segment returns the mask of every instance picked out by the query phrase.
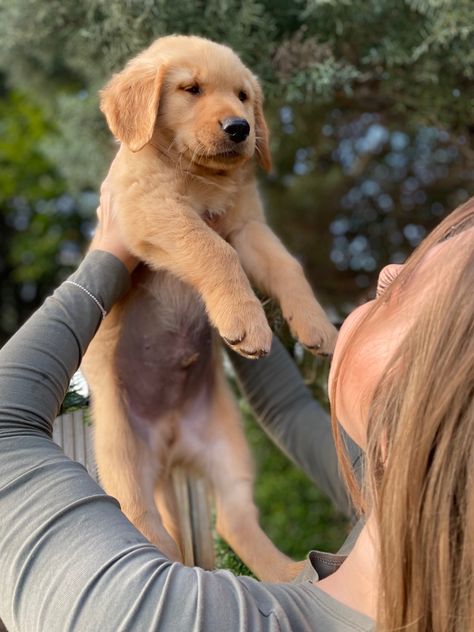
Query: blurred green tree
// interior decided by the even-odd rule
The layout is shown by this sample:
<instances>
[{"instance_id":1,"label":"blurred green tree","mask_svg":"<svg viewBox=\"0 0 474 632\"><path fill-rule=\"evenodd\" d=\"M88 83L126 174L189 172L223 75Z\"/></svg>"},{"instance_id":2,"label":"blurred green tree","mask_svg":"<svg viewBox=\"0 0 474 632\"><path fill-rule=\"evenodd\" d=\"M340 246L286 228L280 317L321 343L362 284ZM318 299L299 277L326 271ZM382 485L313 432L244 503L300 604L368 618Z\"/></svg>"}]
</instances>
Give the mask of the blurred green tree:
<instances>
[{"instance_id":1,"label":"blurred green tree","mask_svg":"<svg viewBox=\"0 0 474 632\"><path fill-rule=\"evenodd\" d=\"M57 284L80 260L80 246L89 227L91 210L86 196L82 195L75 199L66 194L66 185L51 162L45 158L40 149L40 143L51 129L41 110L28 99L15 92L4 92L0 101L0 296L2 307L0 315L0 345L4 342ZM90 202L98 200L95 195Z\"/></svg>"},{"instance_id":2,"label":"blurred green tree","mask_svg":"<svg viewBox=\"0 0 474 632\"><path fill-rule=\"evenodd\" d=\"M69 190L96 189L116 148L98 109L97 93L111 72L157 37L174 32L200 34L230 44L261 78L268 98L267 110L273 132L274 174L262 180L272 223L303 261L324 302L342 315L361 293L372 287L377 268L391 260L402 260L442 214L474 192L472 173L474 160L470 145L472 133L474 54L471 43L474 26L474 4L469 0L297 0L205 0L127 0L85 0L81 3L63 0L0 0L0 61L10 84L41 106L50 127L37 146L67 181Z\"/></svg>"},{"instance_id":3,"label":"blurred green tree","mask_svg":"<svg viewBox=\"0 0 474 632\"><path fill-rule=\"evenodd\" d=\"M46 103L61 133L60 142L48 141L50 151L73 182L82 187L96 185L105 170L104 156L111 150L104 141L105 135L97 132L105 127L97 109L97 92L110 73L157 37L174 32L199 34L229 43L261 78L271 101L320 104L331 102L354 102L373 111L408 116L420 123L444 127L450 130L465 131L471 120L473 95L474 53L471 44L474 31L474 4L469 0L301 0L294 2L282 0L127 0L82 0L0 0L0 65L7 70L11 83Z\"/></svg>"},{"instance_id":4,"label":"blurred green tree","mask_svg":"<svg viewBox=\"0 0 474 632\"><path fill-rule=\"evenodd\" d=\"M97 186L116 147L99 112L97 94L109 75L155 38L175 32L199 34L231 45L261 78L267 98L275 170L261 181L271 222L287 244L302 259L312 281L336 320L372 288L377 270L388 261L401 261L439 218L474 192L474 157L470 147L473 133L474 5L470 0L84 0L0 0L0 65L8 88L0 96L0 273L2 308L0 342L4 340L76 262L91 226ZM316 541L314 534L321 527L320 547L334 547L343 529L317 494L273 455L260 435L249 431L263 467L256 494L265 507L278 505L278 493L288 482L307 503L283 509L292 516L292 540L302 546L289 547L288 521L283 525L264 508L262 520L277 542L291 554L299 555ZM315 359L303 357L302 368L306 378L314 384ZM336 531L322 531L321 515Z\"/></svg>"}]
</instances>

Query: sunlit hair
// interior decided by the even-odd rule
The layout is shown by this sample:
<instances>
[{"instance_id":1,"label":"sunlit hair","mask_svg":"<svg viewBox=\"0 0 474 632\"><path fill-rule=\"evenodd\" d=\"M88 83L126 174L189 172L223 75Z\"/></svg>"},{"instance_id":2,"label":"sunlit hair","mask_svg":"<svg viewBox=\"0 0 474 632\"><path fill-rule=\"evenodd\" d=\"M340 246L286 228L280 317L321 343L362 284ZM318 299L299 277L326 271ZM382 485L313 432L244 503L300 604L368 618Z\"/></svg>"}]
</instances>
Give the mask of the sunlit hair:
<instances>
[{"instance_id":1,"label":"sunlit hair","mask_svg":"<svg viewBox=\"0 0 474 632\"><path fill-rule=\"evenodd\" d=\"M376 310L397 291L397 299L403 295L403 287L430 249L438 243L449 240L441 260L442 269L434 269L435 282L417 306L415 319L394 355L376 389L369 408L364 486L360 489L350 468L337 422L337 410L333 409L333 426L341 466L355 504L363 512L375 511L380 537L380 591L378 605L377 627L379 631L409 630L419 632L472 632L474 628L474 229L474 197L446 218L424 241L411 256L397 278L369 312L343 350L344 355ZM335 394L343 360L333 382L332 402L336 401Z\"/></svg>"}]
</instances>

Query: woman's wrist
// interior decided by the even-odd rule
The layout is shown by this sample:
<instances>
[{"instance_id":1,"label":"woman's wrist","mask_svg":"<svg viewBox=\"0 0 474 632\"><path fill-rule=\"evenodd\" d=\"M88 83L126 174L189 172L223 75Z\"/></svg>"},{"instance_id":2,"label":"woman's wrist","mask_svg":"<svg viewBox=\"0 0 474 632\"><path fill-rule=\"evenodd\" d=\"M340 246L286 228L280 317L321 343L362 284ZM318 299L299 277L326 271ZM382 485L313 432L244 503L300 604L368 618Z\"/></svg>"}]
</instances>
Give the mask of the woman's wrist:
<instances>
[{"instance_id":1,"label":"woman's wrist","mask_svg":"<svg viewBox=\"0 0 474 632\"><path fill-rule=\"evenodd\" d=\"M112 241L106 237L95 235L89 247L89 252L99 250L107 252L111 254L121 261L127 269L129 273L132 273L140 261L135 257L123 246L112 239Z\"/></svg>"}]
</instances>

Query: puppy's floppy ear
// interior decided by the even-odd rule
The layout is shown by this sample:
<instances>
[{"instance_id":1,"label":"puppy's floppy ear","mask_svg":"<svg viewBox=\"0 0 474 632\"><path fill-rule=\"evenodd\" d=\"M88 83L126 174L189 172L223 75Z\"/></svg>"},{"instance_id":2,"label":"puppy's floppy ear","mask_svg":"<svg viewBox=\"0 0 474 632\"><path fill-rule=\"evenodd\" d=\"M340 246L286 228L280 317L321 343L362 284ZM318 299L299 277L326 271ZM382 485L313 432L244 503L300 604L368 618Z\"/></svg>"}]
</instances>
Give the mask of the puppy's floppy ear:
<instances>
[{"instance_id":1,"label":"puppy's floppy ear","mask_svg":"<svg viewBox=\"0 0 474 632\"><path fill-rule=\"evenodd\" d=\"M138 151L151 140L156 120L159 103L161 87L165 71L164 67L146 63L138 59L128 63L124 70L114 75L109 82L101 92L100 109L105 115L110 129L114 135L134 152Z\"/></svg>"},{"instance_id":2,"label":"puppy's floppy ear","mask_svg":"<svg viewBox=\"0 0 474 632\"><path fill-rule=\"evenodd\" d=\"M257 79L253 77L254 81L253 81L255 93L255 104L254 108L256 143L256 148L259 161L266 172L272 171L272 161L269 144L269 131L265 119L263 111L263 92Z\"/></svg>"}]
</instances>

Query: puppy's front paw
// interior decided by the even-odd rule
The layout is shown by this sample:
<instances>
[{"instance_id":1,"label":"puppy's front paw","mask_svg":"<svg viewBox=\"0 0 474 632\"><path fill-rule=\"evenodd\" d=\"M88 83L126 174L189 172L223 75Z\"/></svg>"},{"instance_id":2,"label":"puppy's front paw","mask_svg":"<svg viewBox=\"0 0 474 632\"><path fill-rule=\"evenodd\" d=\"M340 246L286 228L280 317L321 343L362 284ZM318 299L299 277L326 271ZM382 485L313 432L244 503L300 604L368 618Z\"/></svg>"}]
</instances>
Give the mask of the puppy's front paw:
<instances>
[{"instance_id":1,"label":"puppy's front paw","mask_svg":"<svg viewBox=\"0 0 474 632\"><path fill-rule=\"evenodd\" d=\"M261 304L257 300L253 301L246 301L240 304L233 305L229 304L224 312L221 313L221 317L216 324L220 334L227 345L243 356L252 359L257 359L268 354L271 348L272 336L272 332L269 326Z\"/></svg>"},{"instance_id":2,"label":"puppy's front paw","mask_svg":"<svg viewBox=\"0 0 474 632\"><path fill-rule=\"evenodd\" d=\"M331 324L322 308L314 298L303 300L301 299L289 302L286 307L282 306L284 318L288 323L292 333L298 341L316 355L331 355L334 350L336 340L338 333L335 327Z\"/></svg>"}]
</instances>

